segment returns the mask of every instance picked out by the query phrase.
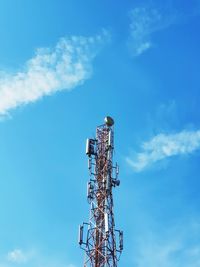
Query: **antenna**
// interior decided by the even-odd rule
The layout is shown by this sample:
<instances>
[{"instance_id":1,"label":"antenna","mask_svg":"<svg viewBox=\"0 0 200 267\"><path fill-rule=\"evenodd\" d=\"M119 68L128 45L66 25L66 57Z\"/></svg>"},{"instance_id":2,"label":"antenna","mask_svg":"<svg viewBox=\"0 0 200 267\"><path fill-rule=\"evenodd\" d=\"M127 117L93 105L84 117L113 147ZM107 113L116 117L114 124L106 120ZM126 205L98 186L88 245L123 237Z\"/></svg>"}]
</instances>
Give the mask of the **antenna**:
<instances>
[{"instance_id":1,"label":"antenna","mask_svg":"<svg viewBox=\"0 0 200 267\"><path fill-rule=\"evenodd\" d=\"M88 223L84 223L79 228L79 244L85 251L84 267L116 267L123 249L123 232L115 229L113 202L113 187L120 186L120 181L118 180L119 168L117 164L113 167L114 134L114 121L111 117L107 116L104 124L97 127L96 132L96 139L87 139L86 146L86 153L89 158L88 161L88 166L90 175L90 179L87 185L87 198L90 205L90 214ZM84 232L86 233L84 237Z\"/></svg>"}]
</instances>

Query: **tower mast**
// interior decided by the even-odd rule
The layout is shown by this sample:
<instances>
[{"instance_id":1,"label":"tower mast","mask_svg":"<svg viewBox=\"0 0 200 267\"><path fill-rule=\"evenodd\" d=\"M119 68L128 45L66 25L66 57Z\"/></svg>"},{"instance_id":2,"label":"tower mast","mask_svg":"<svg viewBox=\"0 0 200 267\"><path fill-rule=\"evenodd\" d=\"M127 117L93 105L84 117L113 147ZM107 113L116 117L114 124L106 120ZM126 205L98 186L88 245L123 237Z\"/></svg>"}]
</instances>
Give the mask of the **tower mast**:
<instances>
[{"instance_id":1,"label":"tower mast","mask_svg":"<svg viewBox=\"0 0 200 267\"><path fill-rule=\"evenodd\" d=\"M85 251L84 267L117 267L117 263L123 248L123 232L115 229L114 213L113 206L113 195L112 188L120 185L120 181L118 180L119 168L117 164L114 167L113 162L114 138L114 120L109 116L105 118L105 123L97 127L96 132L96 137L93 139L87 139L86 146L86 153L88 156L88 166L90 175L90 179L87 185L87 198L90 205L90 211L89 222L85 223L79 227L79 244Z\"/></svg>"}]
</instances>

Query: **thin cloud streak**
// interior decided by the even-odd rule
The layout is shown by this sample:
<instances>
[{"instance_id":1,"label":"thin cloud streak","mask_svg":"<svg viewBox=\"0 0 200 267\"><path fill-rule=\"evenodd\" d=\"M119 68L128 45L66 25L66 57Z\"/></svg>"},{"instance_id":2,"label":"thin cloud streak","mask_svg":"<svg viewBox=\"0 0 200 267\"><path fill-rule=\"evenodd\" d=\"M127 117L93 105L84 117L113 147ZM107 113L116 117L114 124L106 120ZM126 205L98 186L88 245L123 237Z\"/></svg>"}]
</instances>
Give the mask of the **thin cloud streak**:
<instances>
[{"instance_id":1,"label":"thin cloud streak","mask_svg":"<svg viewBox=\"0 0 200 267\"><path fill-rule=\"evenodd\" d=\"M65 90L69 91L82 83L91 76L92 70L92 61L102 46L108 41L110 36L107 31L103 30L101 34L91 37L74 36L67 38L61 38L54 48L43 48L37 49L35 56L26 62L23 69L14 73L0 72L0 115L6 115L11 110L19 106L34 102L42 98L43 96L50 95L58 91Z\"/></svg>"},{"instance_id":2,"label":"thin cloud streak","mask_svg":"<svg viewBox=\"0 0 200 267\"><path fill-rule=\"evenodd\" d=\"M134 171L139 172L150 166L155 163L166 158L178 155L189 154L200 148L200 130L194 131L188 131L184 130L184 131L174 134L159 134L155 136L149 141L143 143L142 148L142 152L136 153L135 157L127 157L126 160L128 164L132 167Z\"/></svg>"}]
</instances>

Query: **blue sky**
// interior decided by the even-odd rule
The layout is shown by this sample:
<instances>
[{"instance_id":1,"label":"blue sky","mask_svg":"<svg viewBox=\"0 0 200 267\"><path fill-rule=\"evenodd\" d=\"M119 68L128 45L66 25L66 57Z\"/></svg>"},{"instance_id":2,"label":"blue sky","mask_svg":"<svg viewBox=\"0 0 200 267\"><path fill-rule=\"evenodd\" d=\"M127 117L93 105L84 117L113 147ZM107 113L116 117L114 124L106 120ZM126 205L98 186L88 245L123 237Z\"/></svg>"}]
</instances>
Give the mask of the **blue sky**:
<instances>
[{"instance_id":1,"label":"blue sky","mask_svg":"<svg viewBox=\"0 0 200 267\"><path fill-rule=\"evenodd\" d=\"M118 266L135 267L200 267L200 198L199 194L200 124L199 116L200 86L200 36L200 4L199 0L187 1L133 1L60 0L52 1L0 0L0 178L0 267L74 267L83 266L83 253L79 248L77 242L78 225L89 218L89 207L86 200L86 183L89 177L85 152L85 138L94 136L96 126L102 123L105 116L110 114L115 120L115 160L119 163L121 184L114 192L116 227L124 230L124 251Z\"/></svg>"}]
</instances>

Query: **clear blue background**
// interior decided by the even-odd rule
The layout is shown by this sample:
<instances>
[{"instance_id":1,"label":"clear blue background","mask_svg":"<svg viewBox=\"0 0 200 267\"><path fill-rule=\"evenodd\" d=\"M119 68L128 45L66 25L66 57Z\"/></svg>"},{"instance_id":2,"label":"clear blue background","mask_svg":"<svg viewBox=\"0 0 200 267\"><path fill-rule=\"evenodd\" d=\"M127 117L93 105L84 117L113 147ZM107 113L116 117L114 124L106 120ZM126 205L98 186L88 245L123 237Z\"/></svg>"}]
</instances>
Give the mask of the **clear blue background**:
<instances>
[{"instance_id":1,"label":"clear blue background","mask_svg":"<svg viewBox=\"0 0 200 267\"><path fill-rule=\"evenodd\" d=\"M23 250L35 249L52 261L56 259L67 266L71 263L77 266L83 266L83 253L79 248L77 242L78 225L89 218L89 206L86 201L86 183L88 179L87 160L85 153L85 139L94 135L96 126L102 123L105 116L109 114L115 119L115 159L120 165L121 186L115 190L114 196L115 204L116 227L124 230L124 250L119 266L140 266L135 262L140 241L145 240L149 234L157 237L162 248L163 240L179 238L179 230L174 231L175 226L179 229L185 229L185 247L191 247L195 244L200 244L199 233L187 239L191 220L200 223L199 166L199 152L185 157L175 157L164 165L136 174L124 160L131 150L138 151L142 142L161 132L177 132L189 127L196 129L200 128L199 112L200 90L200 52L200 17L196 14L153 35L154 46L139 57L132 56L127 44L129 36L130 10L138 5L140 1L50 0L31 1L23 0L0 0L0 68L9 71L17 70L33 55L36 48L54 46L60 37L75 35L94 36L104 28L110 31L112 40L99 54L93 62L93 75L89 80L69 93L64 91L12 111L11 118L0 122L0 258L17 247ZM189 9L194 9L194 2L177 1L173 8L184 16ZM163 1L157 1L155 5L159 4Z\"/></svg>"}]
</instances>

